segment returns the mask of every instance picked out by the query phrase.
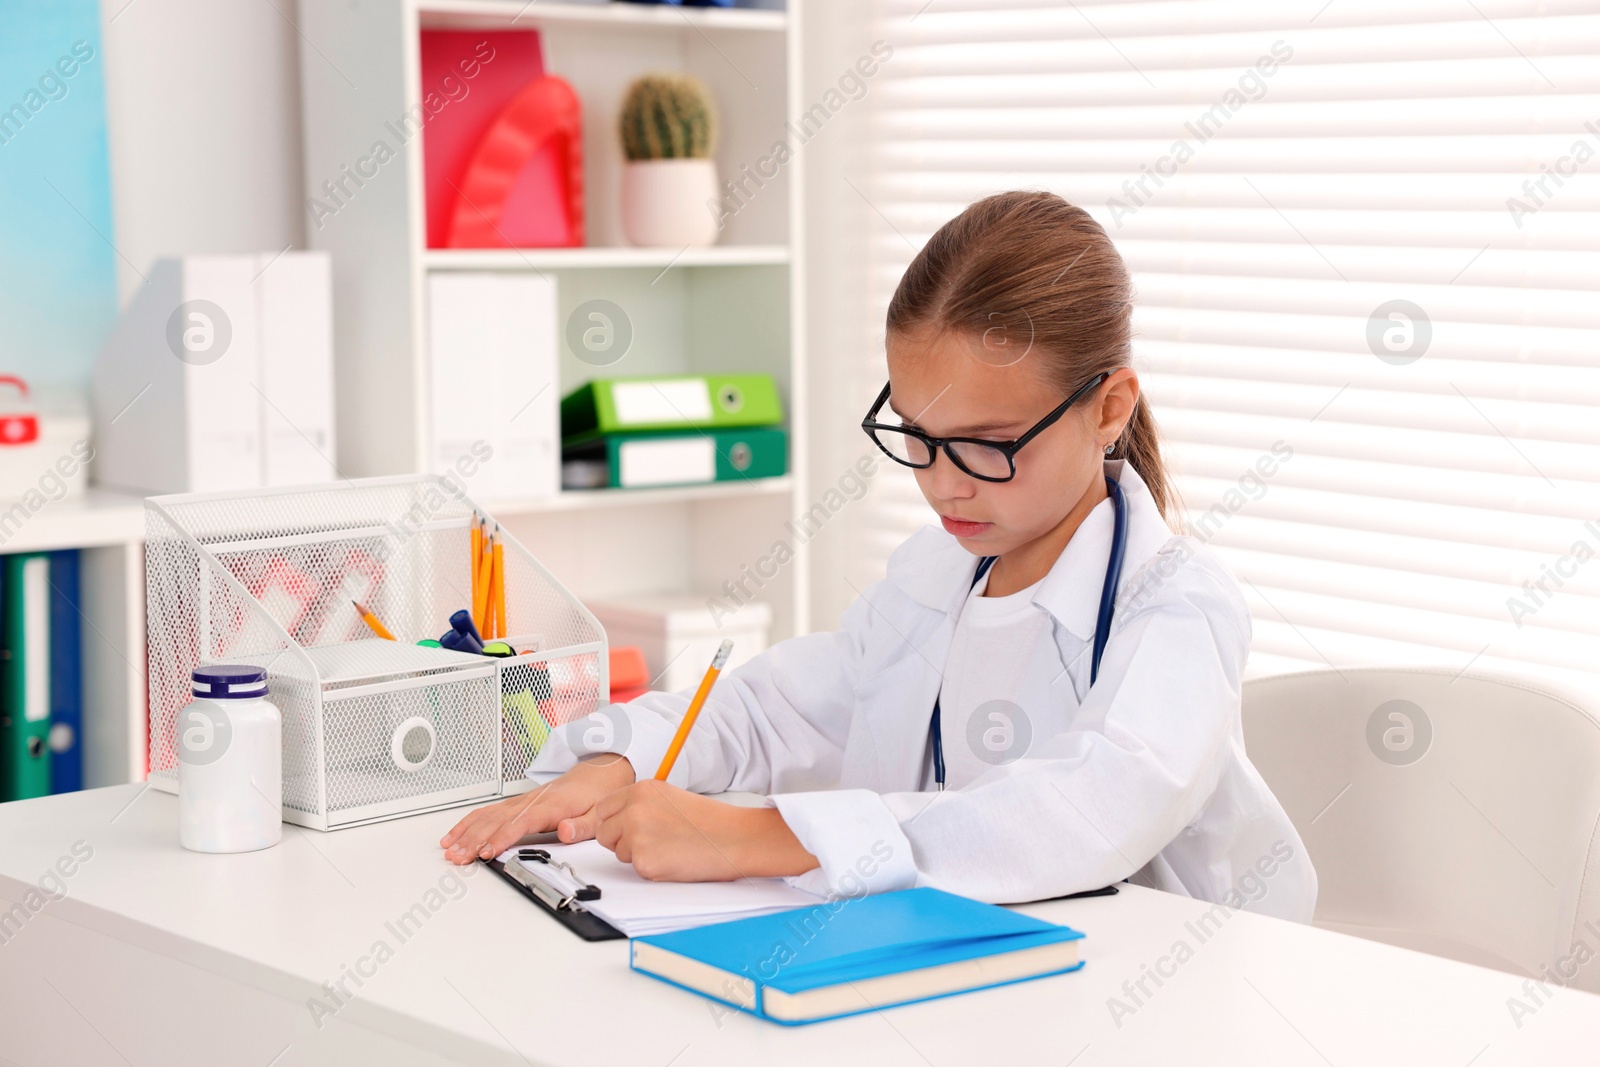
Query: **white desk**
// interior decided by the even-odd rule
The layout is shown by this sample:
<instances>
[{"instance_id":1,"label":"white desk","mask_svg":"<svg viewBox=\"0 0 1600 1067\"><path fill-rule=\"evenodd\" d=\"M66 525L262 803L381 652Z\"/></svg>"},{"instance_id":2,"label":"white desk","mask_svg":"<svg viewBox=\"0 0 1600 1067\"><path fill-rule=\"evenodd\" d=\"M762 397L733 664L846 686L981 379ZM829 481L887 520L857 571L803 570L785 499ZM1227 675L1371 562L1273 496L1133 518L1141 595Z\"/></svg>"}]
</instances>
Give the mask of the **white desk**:
<instances>
[{"instance_id":1,"label":"white desk","mask_svg":"<svg viewBox=\"0 0 1600 1067\"><path fill-rule=\"evenodd\" d=\"M1028 906L1027 912L1085 931L1087 965L1081 972L797 1029L717 1010L703 999L627 970L627 942L583 943L482 867L456 868L443 861L435 844L463 808L325 834L288 827L281 845L258 853L212 856L186 852L176 844L176 798L138 786L121 786L0 806L0 897L14 903L78 842L93 852L66 881L67 895L0 933L0 1058L28 1067L101 1064L172 1065L434 1064L439 1063L774 1067L791 1064L953 1065L1007 1064L1448 1065L1571 1062L1581 1052L1600 1056L1600 997L1561 989L1517 1025L1507 998L1527 996L1514 976L1241 912L1233 914L1203 943L1189 927L1207 908L1187 899L1125 885L1118 896ZM393 949L337 1012L317 1026L307 1002L382 939ZM1108 1001L1154 966L1181 940L1192 950L1130 1013L1114 1020ZM434 910L404 942L386 925L418 903Z\"/></svg>"}]
</instances>

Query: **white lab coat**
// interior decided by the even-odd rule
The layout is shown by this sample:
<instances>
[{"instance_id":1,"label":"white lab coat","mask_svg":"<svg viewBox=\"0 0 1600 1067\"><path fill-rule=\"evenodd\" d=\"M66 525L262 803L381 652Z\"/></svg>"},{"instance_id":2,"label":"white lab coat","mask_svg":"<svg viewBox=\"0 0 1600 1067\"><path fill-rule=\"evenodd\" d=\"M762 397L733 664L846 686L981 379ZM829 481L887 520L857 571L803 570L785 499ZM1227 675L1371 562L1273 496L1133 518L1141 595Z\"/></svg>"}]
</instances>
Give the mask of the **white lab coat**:
<instances>
[{"instance_id":1,"label":"white lab coat","mask_svg":"<svg viewBox=\"0 0 1600 1067\"><path fill-rule=\"evenodd\" d=\"M1193 537L1171 534L1139 474L1121 459L1104 466L1122 485L1128 509L1128 540L1111 630L1094 687L1089 689L1091 645L1112 535L1112 502L1105 499L1088 515L1032 597L1050 615L1058 656L1032 666L1054 679L1065 669L1072 685L1054 688L1076 705L1065 731L1034 737L1025 755L945 792L921 791L930 758L929 723L957 614L969 590L977 560L939 527L923 528L892 554L886 579L870 587L843 615L840 629L785 640L721 677L669 777L670 783L701 793L735 790L763 793L821 867L789 881L817 893L849 895L927 885L991 902L1021 902L1098 888L1122 880L1301 921L1310 921L1317 879L1295 828L1245 755L1241 723L1241 678L1250 645L1251 617L1235 580L1210 551ZM656 768L693 692L651 693L601 714L617 714L616 746L643 776ZM554 732L527 775L544 782L575 764L585 722ZM946 725L945 747L961 742Z\"/></svg>"}]
</instances>

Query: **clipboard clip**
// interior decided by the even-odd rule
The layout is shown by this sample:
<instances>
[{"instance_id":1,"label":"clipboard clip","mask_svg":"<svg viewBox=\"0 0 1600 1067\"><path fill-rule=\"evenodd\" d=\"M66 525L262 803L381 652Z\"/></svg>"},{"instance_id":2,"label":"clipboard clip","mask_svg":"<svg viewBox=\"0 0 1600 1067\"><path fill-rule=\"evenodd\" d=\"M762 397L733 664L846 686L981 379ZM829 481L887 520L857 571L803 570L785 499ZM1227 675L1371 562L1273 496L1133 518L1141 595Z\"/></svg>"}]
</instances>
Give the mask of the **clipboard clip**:
<instances>
[{"instance_id":1,"label":"clipboard clip","mask_svg":"<svg viewBox=\"0 0 1600 1067\"><path fill-rule=\"evenodd\" d=\"M517 860L537 862L565 871L580 888L566 896L560 896L542 884L537 888L529 886L555 908L570 908L574 902L586 902L601 899L601 889L593 884L587 883L569 863L554 860L546 850L535 848L520 848L517 853Z\"/></svg>"}]
</instances>

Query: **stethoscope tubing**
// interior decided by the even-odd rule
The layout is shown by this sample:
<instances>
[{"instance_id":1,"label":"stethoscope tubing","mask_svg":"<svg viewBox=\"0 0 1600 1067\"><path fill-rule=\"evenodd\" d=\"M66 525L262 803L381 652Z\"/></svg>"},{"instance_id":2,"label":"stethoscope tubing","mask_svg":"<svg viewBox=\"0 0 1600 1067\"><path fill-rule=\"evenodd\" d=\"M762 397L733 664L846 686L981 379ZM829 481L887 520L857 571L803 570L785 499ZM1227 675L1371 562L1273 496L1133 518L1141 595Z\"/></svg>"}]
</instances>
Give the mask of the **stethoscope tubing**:
<instances>
[{"instance_id":1,"label":"stethoscope tubing","mask_svg":"<svg viewBox=\"0 0 1600 1067\"><path fill-rule=\"evenodd\" d=\"M1125 498L1119 483L1108 474L1105 478L1108 495L1113 502L1114 524L1111 549L1101 595L1092 646L1090 686L1095 683L1102 654L1110 631L1116 593L1125 554L1127 535L1127 520ZM946 780L939 699L936 695L931 722L935 777L937 789L944 790ZM991 556L980 559L968 589L974 588L998 558Z\"/></svg>"}]
</instances>

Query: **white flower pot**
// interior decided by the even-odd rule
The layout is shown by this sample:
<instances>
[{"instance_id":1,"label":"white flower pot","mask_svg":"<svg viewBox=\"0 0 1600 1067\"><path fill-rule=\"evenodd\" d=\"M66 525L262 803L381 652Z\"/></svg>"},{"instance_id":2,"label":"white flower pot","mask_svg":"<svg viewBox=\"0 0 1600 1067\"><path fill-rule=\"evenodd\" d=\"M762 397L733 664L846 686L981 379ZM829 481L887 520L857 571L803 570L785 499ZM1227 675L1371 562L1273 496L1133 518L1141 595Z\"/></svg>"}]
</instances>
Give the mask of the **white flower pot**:
<instances>
[{"instance_id":1,"label":"white flower pot","mask_svg":"<svg viewBox=\"0 0 1600 1067\"><path fill-rule=\"evenodd\" d=\"M621 201L623 231L629 242L635 246L668 247L705 247L715 244L718 232L716 213L718 195L716 166L713 160L696 158L635 161L626 163L622 178Z\"/></svg>"}]
</instances>

